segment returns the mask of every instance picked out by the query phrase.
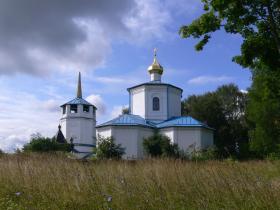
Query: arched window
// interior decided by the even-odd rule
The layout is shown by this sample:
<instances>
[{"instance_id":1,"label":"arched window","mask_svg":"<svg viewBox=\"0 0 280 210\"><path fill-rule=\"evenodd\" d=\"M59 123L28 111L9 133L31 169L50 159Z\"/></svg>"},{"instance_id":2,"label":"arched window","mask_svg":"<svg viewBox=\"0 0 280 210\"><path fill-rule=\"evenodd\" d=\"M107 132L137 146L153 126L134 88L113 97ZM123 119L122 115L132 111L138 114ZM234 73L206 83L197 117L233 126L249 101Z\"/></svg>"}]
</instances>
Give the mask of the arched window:
<instances>
[{"instance_id":1,"label":"arched window","mask_svg":"<svg viewBox=\"0 0 280 210\"><path fill-rule=\"evenodd\" d=\"M160 101L158 97L154 97L153 100L153 111L159 111L160 109Z\"/></svg>"}]
</instances>

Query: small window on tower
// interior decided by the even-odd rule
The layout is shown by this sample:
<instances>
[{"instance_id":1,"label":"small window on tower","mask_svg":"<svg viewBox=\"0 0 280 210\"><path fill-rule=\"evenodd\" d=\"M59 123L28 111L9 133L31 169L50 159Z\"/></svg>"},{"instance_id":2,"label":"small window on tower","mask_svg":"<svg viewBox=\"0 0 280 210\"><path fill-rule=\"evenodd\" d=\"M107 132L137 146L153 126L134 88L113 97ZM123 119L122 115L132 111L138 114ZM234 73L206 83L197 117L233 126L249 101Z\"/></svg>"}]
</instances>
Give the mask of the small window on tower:
<instances>
[{"instance_id":1,"label":"small window on tower","mask_svg":"<svg viewBox=\"0 0 280 210\"><path fill-rule=\"evenodd\" d=\"M63 106L63 114L67 113L66 112L66 106Z\"/></svg>"},{"instance_id":2,"label":"small window on tower","mask_svg":"<svg viewBox=\"0 0 280 210\"><path fill-rule=\"evenodd\" d=\"M154 97L153 100L153 111L159 111L160 109L160 101L158 97Z\"/></svg>"},{"instance_id":3,"label":"small window on tower","mask_svg":"<svg viewBox=\"0 0 280 210\"><path fill-rule=\"evenodd\" d=\"M77 105L71 105L70 108L70 112L73 113L77 113L78 110Z\"/></svg>"},{"instance_id":4,"label":"small window on tower","mask_svg":"<svg viewBox=\"0 0 280 210\"><path fill-rule=\"evenodd\" d=\"M83 112L89 112L89 106L87 105L83 105Z\"/></svg>"}]
</instances>

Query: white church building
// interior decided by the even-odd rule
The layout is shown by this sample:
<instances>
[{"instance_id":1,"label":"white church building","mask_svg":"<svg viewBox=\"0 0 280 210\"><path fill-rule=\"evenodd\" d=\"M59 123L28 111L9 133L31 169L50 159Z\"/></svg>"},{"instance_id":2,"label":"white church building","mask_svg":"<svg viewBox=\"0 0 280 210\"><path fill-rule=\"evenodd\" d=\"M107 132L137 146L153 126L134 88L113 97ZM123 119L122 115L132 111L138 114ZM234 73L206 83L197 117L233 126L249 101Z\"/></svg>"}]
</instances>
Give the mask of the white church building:
<instances>
[{"instance_id":1,"label":"white church building","mask_svg":"<svg viewBox=\"0 0 280 210\"><path fill-rule=\"evenodd\" d=\"M85 155L90 152L96 144L96 136L107 137L114 137L116 144L121 144L125 149L125 154L122 158L131 159L139 159L145 156L143 149L143 139L153 135L156 130L161 134L168 136L173 144L177 144L179 148L186 151L191 148L198 150L205 149L213 145L213 129L203 123L196 120L189 116L181 116L181 107L182 89L173 85L162 82L161 78L164 70L157 60L155 52L153 64L148 67L148 71L150 75L150 81L145 83L134 86L127 89L129 94L129 114L123 114L116 118L102 124L96 125L96 107L86 101L82 98L81 79L79 74L77 97L71 101L61 106L62 108L62 117L60 121L62 131L67 141L73 140L75 146L75 150L80 153Z\"/></svg>"}]
</instances>

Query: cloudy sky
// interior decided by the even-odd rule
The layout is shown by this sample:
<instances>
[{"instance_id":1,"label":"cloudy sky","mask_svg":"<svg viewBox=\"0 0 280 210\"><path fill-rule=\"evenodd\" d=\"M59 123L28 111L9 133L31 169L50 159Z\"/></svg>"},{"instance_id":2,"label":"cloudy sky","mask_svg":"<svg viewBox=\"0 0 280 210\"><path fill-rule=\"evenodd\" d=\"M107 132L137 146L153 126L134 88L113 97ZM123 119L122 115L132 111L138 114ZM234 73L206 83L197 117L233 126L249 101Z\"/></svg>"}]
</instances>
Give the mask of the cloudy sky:
<instances>
[{"instance_id":1,"label":"cloudy sky","mask_svg":"<svg viewBox=\"0 0 280 210\"><path fill-rule=\"evenodd\" d=\"M219 32L215 33L214 37L204 51L199 53L194 50L195 40L182 40L177 33L181 25L189 23L202 13L202 6L199 0L64 0L0 0L0 148L7 151L12 151L26 142L32 133L39 132L45 136L53 136L56 131L60 116L60 110L59 105L74 98L78 71L82 72L83 96L98 107L98 123L103 122L119 114L122 108L128 105L128 96L126 88L149 80L147 68L151 63L153 58L153 48L158 48L158 58L164 69L163 81L174 84L184 89L184 97L193 94L199 94L213 90L222 84L235 83L244 91L250 84L250 73L231 61L232 57L238 54L241 41L240 37Z\"/></svg>"}]
</instances>

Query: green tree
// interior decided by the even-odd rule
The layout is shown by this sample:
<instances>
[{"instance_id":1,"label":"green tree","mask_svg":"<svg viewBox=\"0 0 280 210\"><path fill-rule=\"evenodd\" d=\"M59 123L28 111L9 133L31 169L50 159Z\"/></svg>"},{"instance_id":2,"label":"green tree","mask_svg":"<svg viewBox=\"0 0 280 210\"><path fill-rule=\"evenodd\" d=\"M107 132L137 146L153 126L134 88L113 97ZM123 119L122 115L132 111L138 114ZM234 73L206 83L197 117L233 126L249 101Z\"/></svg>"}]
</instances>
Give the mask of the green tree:
<instances>
[{"instance_id":1,"label":"green tree","mask_svg":"<svg viewBox=\"0 0 280 210\"><path fill-rule=\"evenodd\" d=\"M201 50L207 44L213 33L218 30L223 29L228 33L240 35L243 39L241 50L241 55L234 57L232 60L244 67L249 68L252 72L253 85L249 92L249 105L247 110L250 127L250 149L258 155L263 156L278 149L279 139L280 134L278 125L279 117L280 96L279 78L280 64L280 0L201 0L204 5L205 13L188 25L182 26L180 30L180 35L184 38L192 37L201 39L196 46L196 50Z\"/></svg>"},{"instance_id":2,"label":"green tree","mask_svg":"<svg viewBox=\"0 0 280 210\"><path fill-rule=\"evenodd\" d=\"M1 148L0 151L0 156L4 155L5 153Z\"/></svg>"},{"instance_id":3,"label":"green tree","mask_svg":"<svg viewBox=\"0 0 280 210\"><path fill-rule=\"evenodd\" d=\"M196 46L196 50L202 50L205 45L207 44L213 33L218 30L223 29L228 33L242 35L243 41L241 48L241 55L234 57L233 60L244 67L249 67L253 70L261 64L265 64L270 70L279 70L280 64L280 9L279 11L280 0L201 0L204 5L204 9L205 13L195 20L189 25L182 26L180 29L180 33L181 37L186 38L192 37L201 39Z\"/></svg>"},{"instance_id":4,"label":"green tree","mask_svg":"<svg viewBox=\"0 0 280 210\"><path fill-rule=\"evenodd\" d=\"M29 143L25 144L23 147L23 151L26 152L42 152L61 151L71 152L71 148L70 144L65 144L57 143L53 137L52 139L50 138L41 136L41 134L37 133L31 135L31 139Z\"/></svg>"},{"instance_id":5,"label":"green tree","mask_svg":"<svg viewBox=\"0 0 280 210\"><path fill-rule=\"evenodd\" d=\"M250 149L261 157L265 156L272 152L279 152L280 136L280 81L280 72L275 72L267 74L264 70L259 71L255 71L253 75L253 83L251 88L249 94L250 99L248 105L248 118L250 125L251 129L250 134Z\"/></svg>"},{"instance_id":6,"label":"green tree","mask_svg":"<svg viewBox=\"0 0 280 210\"><path fill-rule=\"evenodd\" d=\"M105 138L100 136L98 136L96 152L97 158L102 159L121 159L121 158L125 153L125 148L121 147L121 144L115 144L114 138L113 137L109 137Z\"/></svg>"},{"instance_id":7,"label":"green tree","mask_svg":"<svg viewBox=\"0 0 280 210\"><path fill-rule=\"evenodd\" d=\"M245 113L245 109L247 101L247 95L239 90L238 87L232 84L224 85L218 88L216 91L207 93L199 96L193 95L189 97L182 102L182 111L183 115L189 115L205 123L209 126L215 129L214 134L215 145L217 146L219 154L224 157L231 155L246 155L247 151L248 143L248 128L246 122Z\"/></svg>"},{"instance_id":8,"label":"green tree","mask_svg":"<svg viewBox=\"0 0 280 210\"><path fill-rule=\"evenodd\" d=\"M129 108L128 107L124 107L122 110L122 114L129 114Z\"/></svg>"},{"instance_id":9,"label":"green tree","mask_svg":"<svg viewBox=\"0 0 280 210\"><path fill-rule=\"evenodd\" d=\"M156 132L155 134L147 138L144 138L143 143L143 147L145 152L152 157L178 157L180 156L180 152L177 144L171 144L171 143L170 139L166 136L164 135L162 135Z\"/></svg>"}]
</instances>

